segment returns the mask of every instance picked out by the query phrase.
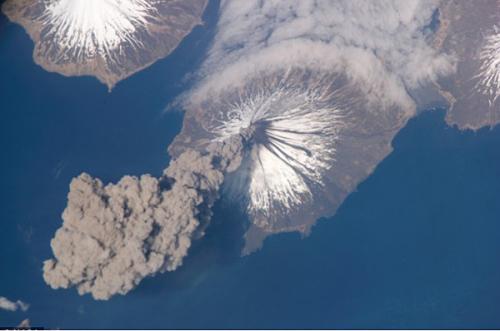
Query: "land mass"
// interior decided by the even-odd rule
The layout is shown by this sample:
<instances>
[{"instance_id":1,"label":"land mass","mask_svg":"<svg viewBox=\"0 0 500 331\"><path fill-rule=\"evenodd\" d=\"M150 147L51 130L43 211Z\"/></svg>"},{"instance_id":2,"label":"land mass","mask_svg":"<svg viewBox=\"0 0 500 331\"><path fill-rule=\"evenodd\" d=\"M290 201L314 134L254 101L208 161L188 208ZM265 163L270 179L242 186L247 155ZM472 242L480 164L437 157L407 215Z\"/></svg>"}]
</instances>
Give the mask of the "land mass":
<instances>
[{"instance_id":1,"label":"land mass","mask_svg":"<svg viewBox=\"0 0 500 331\"><path fill-rule=\"evenodd\" d=\"M333 82L326 94L336 95L333 99L325 102L338 103L343 107L342 123L334 146L335 152L328 168L321 172L321 184L307 182L310 194L298 195L302 202L290 208L264 203L270 211L262 213L247 208L250 223L245 236L246 242L242 254L248 254L260 248L265 238L273 234L298 231L306 236L319 218L333 216L343 202L392 150L392 141L396 135L418 111L369 103L365 95L339 73L330 73L321 78L314 73L297 70L292 74L290 90L306 90L315 85L315 78L324 82ZM500 47L492 52L491 38L500 32L495 25L500 19L500 1L488 0L476 2L449 0L443 2L438 11L438 24L432 36L434 49L455 57L456 71L428 86L423 86L410 92L419 110L445 106L448 110L446 120L449 125L455 125L462 129L478 129L485 126L494 126L500 122L499 73L499 61ZM241 87L226 91L224 95L216 96L187 110L182 130L168 150L174 158L186 148L202 149L211 141L219 137L211 122L221 125L242 116L235 111L240 99L251 98L246 108L257 106L260 112L267 107L281 107L285 116L287 108L275 103L275 97L261 104L251 94L257 94L261 98L265 93L255 91L267 90L286 85L278 72L254 77ZM266 145L283 164L274 167L278 170L269 176L283 176L284 169L298 160L308 158L292 153L287 154L288 147L296 148L307 137L286 141L286 135L304 133L290 124L285 134L273 134L280 137L276 143L269 138L256 137ZM265 176L265 171L256 172L257 166L243 162L242 174L235 173L242 190L251 190L251 182ZM237 193L237 202L245 206L250 198ZM314 128L316 124L303 114L303 121ZM308 177L296 166L292 167L302 177ZM303 149L310 154L315 152L304 145ZM257 157L256 163L265 163L262 157ZM306 166L314 167L309 161L305 161ZM265 125L269 126L272 120L268 119ZM262 199L253 204L263 204ZM269 185L263 184L264 189L269 189ZM255 122L249 126L262 125ZM261 130L254 127L256 134Z\"/></svg>"},{"instance_id":2,"label":"land mass","mask_svg":"<svg viewBox=\"0 0 500 331\"><path fill-rule=\"evenodd\" d=\"M498 96L500 92L500 31L497 24L500 20L500 0L466 1L446 0L440 8L440 27L436 34L435 46L447 53L455 55L456 61L456 71L452 74L441 79L438 82L442 95L446 97L450 104L446 119L448 124L464 129L476 130L486 126L493 127L500 122L500 100Z\"/></svg>"},{"instance_id":3,"label":"land mass","mask_svg":"<svg viewBox=\"0 0 500 331\"><path fill-rule=\"evenodd\" d=\"M286 232L300 232L306 236L318 218L332 216L343 202L392 150L391 143L394 137L415 113L415 109L408 109L376 103L360 90L341 73L331 72L327 74L297 68L285 76L282 71L254 77L240 88L235 88L187 110L182 130L168 149L174 159L188 147L203 151L212 141L225 138L220 133L220 126L240 125L241 117L252 117L252 121L241 124L241 130L252 130L255 135L253 144L263 146L257 149L250 148L239 169L225 179L222 197L246 209L250 223L245 236L245 246L242 253L248 254L260 248L265 238L274 234ZM336 123L334 118L321 119L316 116L325 104L339 112ZM308 91L306 95L319 95L328 97L301 105L293 103L294 98L303 99L302 91ZM235 112L235 106L240 98L254 107L256 113L248 114L252 107L241 107L243 112ZM282 98L275 92L265 93L284 86L291 93ZM328 135L329 125L322 120L331 121L334 126L335 136ZM317 159L323 159L328 165L321 165L322 169L313 169ZM258 185L258 198L252 197L253 185ZM321 178L315 181L307 171L314 171ZM304 107L298 114L286 110ZM290 203L290 195L296 195L296 204ZM263 123L271 129L259 131ZM280 121L286 121L284 126L279 125ZM302 180L295 180L295 176Z\"/></svg>"},{"instance_id":4,"label":"land mass","mask_svg":"<svg viewBox=\"0 0 500 331\"><path fill-rule=\"evenodd\" d=\"M49 72L56 72L66 76L94 76L111 90L118 82L149 66L159 59L168 56L192 30L196 26L202 24L201 17L209 0L179 0L157 1L133 0L125 5L113 0L108 1L64 0L55 2L36 0L7 0L1 9L10 20L23 26L35 44L33 56L35 62Z\"/></svg>"}]
</instances>

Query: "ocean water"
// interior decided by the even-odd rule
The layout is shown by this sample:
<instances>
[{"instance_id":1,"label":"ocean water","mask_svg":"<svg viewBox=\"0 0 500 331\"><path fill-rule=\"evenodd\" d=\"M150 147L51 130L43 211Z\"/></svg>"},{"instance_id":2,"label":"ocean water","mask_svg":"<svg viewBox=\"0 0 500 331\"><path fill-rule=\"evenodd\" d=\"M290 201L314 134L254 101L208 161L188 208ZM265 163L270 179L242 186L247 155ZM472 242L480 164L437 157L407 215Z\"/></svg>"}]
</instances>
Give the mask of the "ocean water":
<instances>
[{"instance_id":1,"label":"ocean water","mask_svg":"<svg viewBox=\"0 0 500 331\"><path fill-rule=\"evenodd\" d=\"M60 224L70 180L84 170L106 182L115 181L125 174L160 173L168 162L166 148L181 128L182 114L162 110L190 85L182 78L198 65L213 33L216 7L213 2L206 16L207 24L195 30L170 57L118 84L112 93L91 77L67 78L45 71L31 61L32 43L21 28L0 17L0 148L2 155L0 166L0 295L32 304L27 312L0 311L0 325L15 325L25 318L30 318L33 326L72 328L500 328L500 132L500 128L464 132L445 126L443 110L426 112L410 122L395 139L393 152L341 207L333 218L320 220L308 238L302 238L297 234L284 234L269 238L261 251L243 258L239 256L245 219L238 211L216 206L214 221L205 238L194 246L183 267L177 271L146 279L134 292L103 302L94 301L90 296L79 296L74 289L54 291L45 285L42 276L42 261L52 256L49 241Z\"/></svg>"}]
</instances>

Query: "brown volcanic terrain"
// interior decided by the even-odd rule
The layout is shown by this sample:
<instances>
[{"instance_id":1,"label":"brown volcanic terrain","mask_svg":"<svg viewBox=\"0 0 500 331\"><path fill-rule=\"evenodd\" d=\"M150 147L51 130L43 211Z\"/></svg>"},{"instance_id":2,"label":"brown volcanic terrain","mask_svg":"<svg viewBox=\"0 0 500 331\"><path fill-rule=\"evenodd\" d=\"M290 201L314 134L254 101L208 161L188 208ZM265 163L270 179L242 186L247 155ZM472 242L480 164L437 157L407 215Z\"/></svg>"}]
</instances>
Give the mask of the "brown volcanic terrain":
<instances>
[{"instance_id":1,"label":"brown volcanic terrain","mask_svg":"<svg viewBox=\"0 0 500 331\"><path fill-rule=\"evenodd\" d=\"M480 82L482 74L482 67L484 60L481 59L481 53L484 48L488 36L494 33L495 25L500 24L500 1L494 0L478 0L474 1L454 0L449 0L444 2L440 9L441 28L437 33L436 46L448 53L455 55L457 60L457 69L455 73L439 81L442 94L450 101L450 108L447 114L446 120L448 124L457 126L462 129L471 129L476 130L485 126L494 126L500 122L500 99L492 100L492 97L481 92L480 87Z\"/></svg>"},{"instance_id":2,"label":"brown volcanic terrain","mask_svg":"<svg viewBox=\"0 0 500 331\"><path fill-rule=\"evenodd\" d=\"M59 73L66 76L80 76L89 75L94 76L111 90L116 83L147 67L159 59L168 56L192 30L197 25L202 24L201 17L209 0L134 0L129 3L137 7L137 12L132 11L128 12L120 6L120 2L104 0L100 3L92 2L69 2L65 9L75 6L77 12L60 11L55 14L53 9L61 0L8 0L2 5L2 10L10 20L23 26L35 44L33 55L34 61L48 71ZM76 19L87 31L68 28L74 20L69 23L64 19ZM117 40L103 40L103 38L109 39L109 30L117 34ZM102 12L111 10L110 22ZM88 20L99 24L86 24ZM97 8L94 12L90 10L92 6ZM89 12L82 11L82 7L89 10ZM96 29L100 27L104 27L100 32ZM109 7L100 9L104 5ZM103 36L103 29L107 35ZM100 17L105 22L99 21Z\"/></svg>"}]
</instances>

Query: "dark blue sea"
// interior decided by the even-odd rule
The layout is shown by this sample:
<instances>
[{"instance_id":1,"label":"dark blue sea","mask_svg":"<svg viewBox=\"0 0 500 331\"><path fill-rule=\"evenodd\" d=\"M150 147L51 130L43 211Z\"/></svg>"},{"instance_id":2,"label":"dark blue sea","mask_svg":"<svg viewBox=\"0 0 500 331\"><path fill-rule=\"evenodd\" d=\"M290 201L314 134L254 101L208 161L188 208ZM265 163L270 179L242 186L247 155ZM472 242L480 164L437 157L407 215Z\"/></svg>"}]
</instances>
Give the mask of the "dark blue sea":
<instances>
[{"instance_id":1,"label":"dark blue sea","mask_svg":"<svg viewBox=\"0 0 500 331\"><path fill-rule=\"evenodd\" d=\"M0 275L0 295L32 304L27 312L0 311L0 326L15 325L27 317L36 326L55 328L500 328L500 128L461 132L444 124L444 110L426 112L410 122L396 137L393 152L342 206L335 217L319 221L309 237L303 239L297 233L269 237L261 251L243 258L239 256L244 221L237 211L216 207L213 225L205 238L196 244L184 266L177 271L147 279L133 292L104 302L96 302L89 296L79 296L74 289L55 291L46 286L42 277L42 261L51 257L50 240L60 224L70 180L85 171L110 183L124 175L149 173L158 176L169 160L166 149L181 128L182 113L174 111L164 112L165 107L190 85L184 78L199 65L212 35L216 9L213 4L206 15L207 25L196 29L171 56L118 84L111 93L92 77L68 78L46 71L35 65L31 57L33 45L23 29L0 18Z\"/></svg>"}]
</instances>

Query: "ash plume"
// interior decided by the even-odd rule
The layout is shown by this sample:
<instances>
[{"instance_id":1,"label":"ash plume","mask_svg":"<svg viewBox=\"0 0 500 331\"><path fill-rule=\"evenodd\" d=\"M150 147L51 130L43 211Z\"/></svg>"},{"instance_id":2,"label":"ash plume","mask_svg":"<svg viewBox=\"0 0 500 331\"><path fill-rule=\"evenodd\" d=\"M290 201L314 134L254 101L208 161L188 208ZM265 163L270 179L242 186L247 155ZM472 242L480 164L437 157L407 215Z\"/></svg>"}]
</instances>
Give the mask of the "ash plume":
<instances>
[{"instance_id":1,"label":"ash plume","mask_svg":"<svg viewBox=\"0 0 500 331\"><path fill-rule=\"evenodd\" d=\"M51 242L54 258L44 262L44 279L53 289L76 287L80 295L90 293L95 299L106 300L116 294L125 294L137 286L142 279L148 276L178 269L187 254L193 240L202 237L211 217L210 209L217 198L219 189L227 172L235 171L241 161L246 139L244 135L237 134L229 139L211 144L204 153L188 150L171 162L161 178L144 175L140 177L125 176L116 184L107 185L85 173L72 180L68 197L68 204L63 214L63 223Z\"/></svg>"}]
</instances>

